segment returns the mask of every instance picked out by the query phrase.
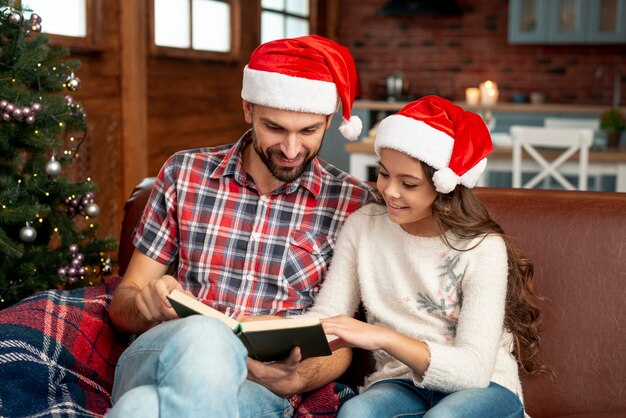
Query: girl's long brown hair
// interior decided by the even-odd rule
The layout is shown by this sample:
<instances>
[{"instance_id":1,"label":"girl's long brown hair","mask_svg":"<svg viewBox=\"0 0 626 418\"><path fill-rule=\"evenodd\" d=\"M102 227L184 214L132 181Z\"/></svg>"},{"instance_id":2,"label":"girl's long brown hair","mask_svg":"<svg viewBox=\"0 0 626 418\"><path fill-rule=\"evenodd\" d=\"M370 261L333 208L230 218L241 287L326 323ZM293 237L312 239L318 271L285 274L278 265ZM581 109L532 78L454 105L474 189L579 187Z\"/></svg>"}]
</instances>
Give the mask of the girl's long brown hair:
<instances>
[{"instance_id":1,"label":"girl's long brown hair","mask_svg":"<svg viewBox=\"0 0 626 418\"><path fill-rule=\"evenodd\" d=\"M505 309L504 326L512 334L514 342L513 353L520 367L525 373L533 375L545 372L551 374L551 369L539 361L537 357L541 344L539 332L540 311L537 304L542 298L536 294L533 288L533 280L534 270L532 262L515 249L511 243L509 238L499 224L492 219L486 208L470 189L460 185L448 194L439 193L432 206L433 218L436 226L447 245L456 249L446 238L444 232L450 230L457 236L461 238L471 238L493 234L499 234L505 242L508 259L508 282ZM421 163L427 178L432 180L434 169L427 164Z\"/></svg>"}]
</instances>

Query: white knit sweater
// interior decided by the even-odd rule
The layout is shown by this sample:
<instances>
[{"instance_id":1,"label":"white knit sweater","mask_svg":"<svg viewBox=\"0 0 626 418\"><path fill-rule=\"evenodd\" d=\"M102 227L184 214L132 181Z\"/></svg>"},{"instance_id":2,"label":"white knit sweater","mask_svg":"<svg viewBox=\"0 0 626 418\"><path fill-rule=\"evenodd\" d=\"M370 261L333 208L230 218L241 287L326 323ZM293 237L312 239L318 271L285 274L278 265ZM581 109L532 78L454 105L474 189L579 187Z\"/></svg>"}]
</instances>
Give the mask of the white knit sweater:
<instances>
[{"instance_id":1,"label":"white knit sweater","mask_svg":"<svg viewBox=\"0 0 626 418\"><path fill-rule=\"evenodd\" d=\"M429 366L423 377L415 373L411 369L382 350L374 353L377 370L366 379L364 388L381 379L396 378L410 378L418 386L444 392L451 392L474 387L485 387L493 381L509 389L523 399L516 361L511 353L513 337L503 329L504 308L507 285L507 258L505 244L498 235L490 235L483 239L458 241L450 232L447 236L456 248L474 248L468 251L456 251L445 245L440 237L422 237L409 234L387 217L384 207L371 203L351 215L344 225L338 239L330 269L310 314L325 317L341 314L353 315L361 300L366 310L367 322L394 330L407 336L424 341L428 345L431 355Z\"/></svg>"}]
</instances>

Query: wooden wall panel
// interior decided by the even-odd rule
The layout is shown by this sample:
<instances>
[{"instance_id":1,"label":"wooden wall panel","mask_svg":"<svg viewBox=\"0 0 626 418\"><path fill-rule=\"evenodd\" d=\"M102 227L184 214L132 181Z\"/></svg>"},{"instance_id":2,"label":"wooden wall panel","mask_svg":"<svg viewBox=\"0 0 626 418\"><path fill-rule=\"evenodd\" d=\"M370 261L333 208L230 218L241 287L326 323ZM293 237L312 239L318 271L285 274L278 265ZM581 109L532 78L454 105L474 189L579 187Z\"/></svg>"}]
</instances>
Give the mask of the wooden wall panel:
<instances>
[{"instance_id":1,"label":"wooden wall panel","mask_svg":"<svg viewBox=\"0 0 626 418\"><path fill-rule=\"evenodd\" d=\"M119 17L119 11L116 2L107 2L102 9L102 21L107 23L102 26L102 44L100 50L75 52L70 57L81 60L81 66L75 74L82 82L79 90L70 94L81 102L86 112L89 126L88 137L79 150L79 157L72 168L76 179L84 179L90 176L99 186L95 197L96 203L100 206L101 214L94 220L101 225L99 235L119 236L121 221L121 206L123 202L120 196L121 177L120 152L120 129L121 125L120 92Z\"/></svg>"}]
</instances>

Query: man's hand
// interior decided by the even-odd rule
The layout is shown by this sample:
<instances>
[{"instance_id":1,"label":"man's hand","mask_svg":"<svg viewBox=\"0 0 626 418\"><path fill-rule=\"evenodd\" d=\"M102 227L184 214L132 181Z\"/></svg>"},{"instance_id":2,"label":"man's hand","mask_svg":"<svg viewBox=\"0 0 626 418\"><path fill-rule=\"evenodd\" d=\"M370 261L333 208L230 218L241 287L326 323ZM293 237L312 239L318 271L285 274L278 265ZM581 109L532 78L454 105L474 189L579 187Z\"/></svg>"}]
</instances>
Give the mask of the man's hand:
<instances>
[{"instance_id":1,"label":"man's hand","mask_svg":"<svg viewBox=\"0 0 626 418\"><path fill-rule=\"evenodd\" d=\"M248 359L248 379L256 382L266 387L280 397L288 398L300 392L300 388L303 387L301 376L298 372L298 367L302 358L300 348L294 346L288 358L279 362L267 363L260 362L252 359Z\"/></svg>"},{"instance_id":2,"label":"man's hand","mask_svg":"<svg viewBox=\"0 0 626 418\"><path fill-rule=\"evenodd\" d=\"M147 321L156 323L162 321L174 319L178 317L166 297L175 289L183 290L179 282L173 277L169 275L165 275L157 279L151 281L136 294L135 301L137 308L141 314Z\"/></svg>"}]
</instances>

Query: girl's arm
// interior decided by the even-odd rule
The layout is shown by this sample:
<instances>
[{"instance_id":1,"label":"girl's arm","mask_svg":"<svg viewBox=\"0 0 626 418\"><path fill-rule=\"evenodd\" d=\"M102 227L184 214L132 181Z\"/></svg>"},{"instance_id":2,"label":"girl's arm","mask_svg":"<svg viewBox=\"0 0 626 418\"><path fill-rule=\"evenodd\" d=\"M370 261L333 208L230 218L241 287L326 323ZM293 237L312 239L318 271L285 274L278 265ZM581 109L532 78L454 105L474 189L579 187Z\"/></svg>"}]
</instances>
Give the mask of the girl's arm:
<instances>
[{"instance_id":1,"label":"girl's arm","mask_svg":"<svg viewBox=\"0 0 626 418\"><path fill-rule=\"evenodd\" d=\"M425 374L413 376L415 383L435 390L450 392L471 388L488 386L494 371L497 355L503 344L503 330L508 271L506 248L503 240L498 236L493 235L487 237L482 243L467 255L472 259L465 272L462 284L463 300L453 339L448 343L426 342L430 351L430 364ZM516 362L512 357L511 362Z\"/></svg>"},{"instance_id":2,"label":"girl's arm","mask_svg":"<svg viewBox=\"0 0 626 418\"><path fill-rule=\"evenodd\" d=\"M377 326L360 321L344 315L341 315L321 320L325 333L335 335L340 338L331 342L333 350L345 347L356 347L368 350L383 350L411 368L416 374L423 376L428 368L430 356L428 347L424 342L405 336L390 329Z\"/></svg>"},{"instance_id":3,"label":"girl's arm","mask_svg":"<svg viewBox=\"0 0 626 418\"><path fill-rule=\"evenodd\" d=\"M308 313L322 318L341 314L352 315L357 311L360 301L360 292L358 282L358 272L357 268L359 259L358 248L358 241L370 239L362 234L364 216L356 212L347 219L341 229L335 247L331 264L317 296L314 305Z\"/></svg>"},{"instance_id":4,"label":"girl's arm","mask_svg":"<svg viewBox=\"0 0 626 418\"><path fill-rule=\"evenodd\" d=\"M414 380L417 385L440 391L449 392L475 387L487 387L491 378L502 339L504 311L507 283L507 268L506 249L502 240L498 237L489 237L475 250L473 264L466 272L463 281L463 302L454 338L450 343L438 343L414 339L389 329L361 322L346 316L327 318L322 321L326 333L341 337L330 345L334 348L345 347L358 347L371 350L381 349L405 364L414 371Z\"/></svg>"}]
</instances>

